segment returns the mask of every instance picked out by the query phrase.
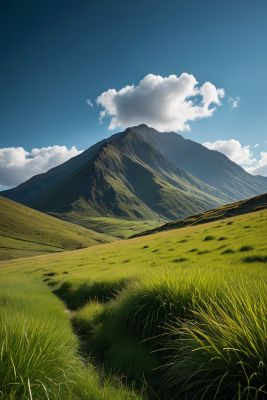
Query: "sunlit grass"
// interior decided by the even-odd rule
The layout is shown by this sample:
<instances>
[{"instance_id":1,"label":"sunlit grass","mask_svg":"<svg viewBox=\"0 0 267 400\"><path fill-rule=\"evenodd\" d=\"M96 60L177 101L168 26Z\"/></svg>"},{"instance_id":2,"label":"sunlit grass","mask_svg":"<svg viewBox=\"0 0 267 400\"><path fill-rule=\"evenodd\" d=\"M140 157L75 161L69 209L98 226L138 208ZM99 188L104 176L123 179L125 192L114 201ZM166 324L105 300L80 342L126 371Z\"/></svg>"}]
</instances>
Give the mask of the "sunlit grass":
<instances>
[{"instance_id":1,"label":"sunlit grass","mask_svg":"<svg viewBox=\"0 0 267 400\"><path fill-rule=\"evenodd\" d=\"M81 338L81 347L85 353L95 356L104 364L105 374L119 375L130 381L137 380L137 387L150 386L161 398L171 399L180 392L178 400L201 399L216 400L265 399L263 392L266 379L267 344L266 339L267 326L265 312L267 305L266 285L267 281L267 239L266 224L267 210L227 220L175 230L71 252L1 264L1 279L22 278L37 282L36 290L41 281L66 303L73 331ZM96 390L100 390L106 379ZM50 307L46 301L45 310Z\"/></svg>"}]
</instances>

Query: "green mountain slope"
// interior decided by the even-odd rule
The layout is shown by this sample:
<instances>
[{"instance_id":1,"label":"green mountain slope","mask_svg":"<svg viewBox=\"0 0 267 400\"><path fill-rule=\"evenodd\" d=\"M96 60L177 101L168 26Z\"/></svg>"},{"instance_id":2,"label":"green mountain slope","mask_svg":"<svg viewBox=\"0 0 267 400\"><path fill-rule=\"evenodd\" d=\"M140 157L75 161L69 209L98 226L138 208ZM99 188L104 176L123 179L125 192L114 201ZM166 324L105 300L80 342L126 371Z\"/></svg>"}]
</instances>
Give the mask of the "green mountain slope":
<instances>
[{"instance_id":1,"label":"green mountain slope","mask_svg":"<svg viewBox=\"0 0 267 400\"><path fill-rule=\"evenodd\" d=\"M193 141L184 139L182 136L172 132L159 132L143 124L130 129L142 136L146 141L156 148L161 151L164 156L175 165L188 172L209 185L222 191L234 200L240 200L261 194L267 192L267 178L259 176L255 177L248 173L242 168L233 162L223 154L217 151L210 150L200 144Z\"/></svg>"},{"instance_id":2,"label":"green mountain slope","mask_svg":"<svg viewBox=\"0 0 267 400\"><path fill-rule=\"evenodd\" d=\"M0 260L5 260L28 257L50 253L84 248L114 241L113 237L100 234L67 222L62 221L7 199L0 196Z\"/></svg>"},{"instance_id":3,"label":"green mountain slope","mask_svg":"<svg viewBox=\"0 0 267 400\"><path fill-rule=\"evenodd\" d=\"M166 221L180 218L227 203L232 200L232 198L202 182L174 165L163 156L161 152L150 145L139 135L129 129L112 141L101 146L97 154L81 165L81 167L68 174L53 186L34 193L34 187L29 187L29 181L16 188L3 193L9 196L17 193L17 189L21 191L29 191L29 196L22 199L28 206L43 212L50 213L60 218L67 220L70 213L74 222L73 213L85 217L103 217L120 218L126 220L137 220ZM83 220L79 218L79 224Z\"/></svg>"},{"instance_id":4,"label":"green mountain slope","mask_svg":"<svg viewBox=\"0 0 267 400\"><path fill-rule=\"evenodd\" d=\"M256 211L259 211L267 208L267 193L248 199L236 202L220 207L206 211L186 218L185 219L168 223L153 229L150 229L140 233L131 236L131 238L149 235L155 233L175 229L182 228L188 226L193 226L206 223L224 219L241 215Z\"/></svg>"}]
</instances>

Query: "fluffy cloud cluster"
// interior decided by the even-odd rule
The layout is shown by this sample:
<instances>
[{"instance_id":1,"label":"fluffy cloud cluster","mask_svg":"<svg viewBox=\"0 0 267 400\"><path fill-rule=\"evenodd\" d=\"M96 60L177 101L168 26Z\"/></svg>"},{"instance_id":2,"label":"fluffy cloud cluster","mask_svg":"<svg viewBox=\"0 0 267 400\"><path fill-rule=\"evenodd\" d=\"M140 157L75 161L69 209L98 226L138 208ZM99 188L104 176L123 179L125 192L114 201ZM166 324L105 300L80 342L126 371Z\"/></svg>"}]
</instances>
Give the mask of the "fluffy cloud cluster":
<instances>
[{"instance_id":1,"label":"fluffy cloud cluster","mask_svg":"<svg viewBox=\"0 0 267 400\"><path fill-rule=\"evenodd\" d=\"M217 107L209 108L211 104L221 105L220 99L225 95L224 89L217 89L214 85L209 82L204 83L202 87L197 87L198 83L193 75L183 73L179 78L175 74L165 78L150 74L140 81L138 86L127 86L118 91L111 89L101 94L96 100L97 105L102 106L103 110L100 113L100 122L106 117L111 117L111 121L109 126L109 130L114 130L117 126L123 128L144 123L161 131L178 131L191 130L187 122L206 117L212 116Z\"/></svg>"},{"instance_id":2,"label":"fluffy cloud cluster","mask_svg":"<svg viewBox=\"0 0 267 400\"><path fill-rule=\"evenodd\" d=\"M78 151L74 146L69 150L64 146L50 146L50 147L38 149L33 149L30 153L26 151L21 147L15 148L6 148L0 149L0 186L5 187L13 187L23 182L37 174L43 173L56 166L81 153L83 151Z\"/></svg>"},{"instance_id":3,"label":"fluffy cloud cluster","mask_svg":"<svg viewBox=\"0 0 267 400\"><path fill-rule=\"evenodd\" d=\"M216 150L224 154L231 160L238 164L247 164L249 165L257 161L254 157L253 159L253 154L250 150L250 146L246 146L242 147L241 143L236 140L232 139L228 141L217 140L219 141L213 142L215 143L207 142L203 143L203 146L207 147L207 148L212 150Z\"/></svg>"},{"instance_id":4,"label":"fluffy cloud cluster","mask_svg":"<svg viewBox=\"0 0 267 400\"><path fill-rule=\"evenodd\" d=\"M261 152L261 159L258 161L257 161L256 165L250 167L246 167L245 170L253 175L258 175L267 176L267 152Z\"/></svg>"}]
</instances>

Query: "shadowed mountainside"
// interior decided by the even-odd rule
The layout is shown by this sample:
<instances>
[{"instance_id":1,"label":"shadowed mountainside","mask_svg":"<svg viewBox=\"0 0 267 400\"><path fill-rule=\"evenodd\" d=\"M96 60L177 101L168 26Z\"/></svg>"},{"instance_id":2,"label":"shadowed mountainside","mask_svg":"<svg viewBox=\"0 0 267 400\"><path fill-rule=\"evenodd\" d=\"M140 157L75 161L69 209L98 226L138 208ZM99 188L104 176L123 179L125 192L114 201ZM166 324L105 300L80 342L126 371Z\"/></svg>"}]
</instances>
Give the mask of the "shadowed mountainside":
<instances>
[{"instance_id":1,"label":"shadowed mountainside","mask_svg":"<svg viewBox=\"0 0 267 400\"><path fill-rule=\"evenodd\" d=\"M206 223L245 214L252 212L259 211L267 208L267 192L265 194L241 201L236 202L201 213L185 218L185 219L168 223L153 229L148 230L131 236L130 238L144 236L159 232L182 228L188 226L192 226Z\"/></svg>"},{"instance_id":2,"label":"shadowed mountainside","mask_svg":"<svg viewBox=\"0 0 267 400\"><path fill-rule=\"evenodd\" d=\"M261 194L267 192L267 178L259 175L255 177L248 173L241 167L232 161L223 154L217 151L208 149L202 145L191 140L185 139L180 135L174 132L159 132L143 124L130 129L142 136L145 140L160 151L167 159L180 168L188 172L209 185L222 191L234 200L240 200Z\"/></svg>"}]
</instances>

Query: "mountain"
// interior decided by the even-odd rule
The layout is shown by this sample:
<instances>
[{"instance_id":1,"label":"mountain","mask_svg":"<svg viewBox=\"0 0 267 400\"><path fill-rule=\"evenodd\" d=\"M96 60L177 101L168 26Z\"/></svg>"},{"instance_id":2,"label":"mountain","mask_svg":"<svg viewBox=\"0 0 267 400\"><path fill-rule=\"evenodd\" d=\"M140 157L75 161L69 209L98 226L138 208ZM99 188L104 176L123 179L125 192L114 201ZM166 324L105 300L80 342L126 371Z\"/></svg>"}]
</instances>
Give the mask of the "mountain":
<instances>
[{"instance_id":1,"label":"mountain","mask_svg":"<svg viewBox=\"0 0 267 400\"><path fill-rule=\"evenodd\" d=\"M145 140L157 149L170 161L175 165L193 175L202 181L213 187L218 189L229 196L234 200L239 200L255 196L267 192L267 178L253 176L248 173L241 167L236 164L223 154L217 151L208 149L202 145L191 140L185 139L180 135L174 132L159 132L143 124L130 129L142 136Z\"/></svg>"},{"instance_id":2,"label":"mountain","mask_svg":"<svg viewBox=\"0 0 267 400\"><path fill-rule=\"evenodd\" d=\"M123 132L116 135L95 145L83 153L44 174L38 175L15 188L7 191L3 191L2 195L43 212L50 213L60 218L68 219L69 214L74 221L73 213L85 217L113 217L128 220L156 220L160 218L164 221L177 219L230 202L233 198L210 186L174 165L156 148L150 144L139 134L128 128ZM82 217L78 222L82 225Z\"/></svg>"},{"instance_id":3,"label":"mountain","mask_svg":"<svg viewBox=\"0 0 267 400\"><path fill-rule=\"evenodd\" d=\"M89 228L98 224L90 219L105 218L140 221L150 221L156 223L186 218L191 215L238 200L258 195L267 191L267 183L262 179L254 177L220 153L206 148L173 132L161 133L142 124L125 130L99 142L79 155L43 174L37 175L13 189L1 192L6 197L32 208ZM104 231L109 232L108 228Z\"/></svg>"},{"instance_id":4,"label":"mountain","mask_svg":"<svg viewBox=\"0 0 267 400\"><path fill-rule=\"evenodd\" d=\"M226 218L234 217L256 211L259 211L267 208L267 193L248 199L236 202L211 210L191 216L182 220L167 223L154 229L150 229L140 233L131 236L130 239L132 238L149 235L153 233L156 233L169 230L182 228L188 226L193 226L219 220L222 220Z\"/></svg>"},{"instance_id":5,"label":"mountain","mask_svg":"<svg viewBox=\"0 0 267 400\"><path fill-rule=\"evenodd\" d=\"M0 235L1 239L0 250L0 260L7 260L17 258L22 258L51 253L84 248L114 241L114 238L94 232L79 226L62 221L22 205L0 196Z\"/></svg>"},{"instance_id":6,"label":"mountain","mask_svg":"<svg viewBox=\"0 0 267 400\"><path fill-rule=\"evenodd\" d=\"M267 184L267 177L266 177L259 175L254 175L254 178L258 180L260 182L264 184Z\"/></svg>"}]
</instances>

